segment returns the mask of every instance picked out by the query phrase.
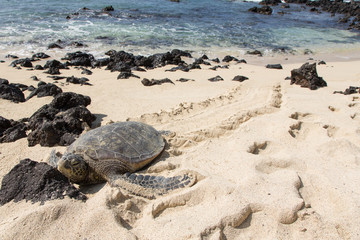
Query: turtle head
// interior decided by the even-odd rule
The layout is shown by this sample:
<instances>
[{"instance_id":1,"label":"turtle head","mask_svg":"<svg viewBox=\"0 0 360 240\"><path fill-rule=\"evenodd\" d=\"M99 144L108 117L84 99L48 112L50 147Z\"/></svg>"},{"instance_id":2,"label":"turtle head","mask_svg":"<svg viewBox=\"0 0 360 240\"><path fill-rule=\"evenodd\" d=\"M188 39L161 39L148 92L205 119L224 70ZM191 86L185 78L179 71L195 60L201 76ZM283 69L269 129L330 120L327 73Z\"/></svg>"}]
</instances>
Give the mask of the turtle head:
<instances>
[{"instance_id":1,"label":"turtle head","mask_svg":"<svg viewBox=\"0 0 360 240\"><path fill-rule=\"evenodd\" d=\"M72 182L80 184L85 182L88 178L89 173L89 169L88 165L81 156L76 154L70 153L65 153L62 157L62 158L58 160L57 165L58 170L64 175L72 181Z\"/></svg>"}]
</instances>

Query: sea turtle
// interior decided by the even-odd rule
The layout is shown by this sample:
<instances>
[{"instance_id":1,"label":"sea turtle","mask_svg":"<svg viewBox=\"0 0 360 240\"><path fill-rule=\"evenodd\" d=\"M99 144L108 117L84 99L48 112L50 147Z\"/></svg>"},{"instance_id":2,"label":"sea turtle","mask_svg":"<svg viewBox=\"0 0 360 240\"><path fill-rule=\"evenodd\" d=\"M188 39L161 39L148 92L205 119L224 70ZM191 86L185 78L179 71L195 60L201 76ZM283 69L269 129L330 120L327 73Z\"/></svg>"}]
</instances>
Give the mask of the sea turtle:
<instances>
[{"instance_id":1,"label":"sea turtle","mask_svg":"<svg viewBox=\"0 0 360 240\"><path fill-rule=\"evenodd\" d=\"M152 176L133 173L148 164L164 150L165 144L164 140L160 133L151 126L143 123L130 121L126 122L118 122L96 128L82 135L73 143L68 148L60 159L53 150L49 159L49 164L56 168L73 182L81 185L101 183L107 181L112 186L117 186L125 189L134 194L149 198L153 198L157 195L161 195L171 190L192 185L196 182L196 177L190 173L172 177Z\"/></svg>"}]
</instances>

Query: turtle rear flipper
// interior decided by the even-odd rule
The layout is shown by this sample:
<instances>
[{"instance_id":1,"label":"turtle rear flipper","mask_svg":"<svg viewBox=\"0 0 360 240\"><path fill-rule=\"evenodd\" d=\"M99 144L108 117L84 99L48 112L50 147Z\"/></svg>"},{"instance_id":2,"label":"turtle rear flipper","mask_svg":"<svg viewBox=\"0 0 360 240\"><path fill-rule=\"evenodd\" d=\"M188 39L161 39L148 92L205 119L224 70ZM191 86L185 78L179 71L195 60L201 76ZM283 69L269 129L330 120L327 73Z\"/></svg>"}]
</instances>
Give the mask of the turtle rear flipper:
<instances>
[{"instance_id":1,"label":"turtle rear flipper","mask_svg":"<svg viewBox=\"0 0 360 240\"><path fill-rule=\"evenodd\" d=\"M113 187L119 187L126 190L132 194L150 199L153 199L174 190L186 187L190 187L196 183L197 179L195 175L189 173L185 173L182 175L171 177L156 176L139 174L131 173L127 173L123 175L115 175L109 179L110 185Z\"/></svg>"}]
</instances>

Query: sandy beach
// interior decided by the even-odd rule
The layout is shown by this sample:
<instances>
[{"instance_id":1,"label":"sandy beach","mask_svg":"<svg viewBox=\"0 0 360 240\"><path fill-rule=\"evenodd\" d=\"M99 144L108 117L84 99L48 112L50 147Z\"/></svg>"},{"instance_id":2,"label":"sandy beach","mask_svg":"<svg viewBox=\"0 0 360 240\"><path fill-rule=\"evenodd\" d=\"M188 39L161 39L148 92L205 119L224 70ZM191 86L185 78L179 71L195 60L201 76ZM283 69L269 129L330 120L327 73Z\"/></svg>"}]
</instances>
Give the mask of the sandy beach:
<instances>
[{"instance_id":1,"label":"sandy beach","mask_svg":"<svg viewBox=\"0 0 360 240\"><path fill-rule=\"evenodd\" d=\"M89 197L86 202L70 199L48 201L44 204L22 201L8 203L0 207L0 240L17 239L183 239L360 239L360 233L360 114L360 94L333 94L334 91L343 91L350 86L360 86L360 59L342 61L328 57L315 55L308 61L309 56L283 57L266 57L242 56L248 63L230 63L229 69L210 70L208 66L186 72L167 72L171 65L142 72L133 72L141 78L117 79L118 72L112 72L97 68L89 78L92 85L77 85L58 80L55 84L65 92L79 93L91 97L91 104L87 107L97 118L92 127L128 120L143 122L170 133L165 138L168 144L163 154L151 165L139 172L165 176L173 176L182 171L192 171L198 173L198 182L193 186L172 192L152 200L133 195L119 188L112 188L107 184L101 184L81 189ZM53 148L63 153L67 147L28 147L27 139L23 138L14 142L0 144L0 180L21 160L27 158L43 163ZM314 91L293 84L287 79L292 69L299 68L305 62L318 62L323 59L327 64L317 66L318 75L326 81L328 86ZM51 102L53 97L32 98L24 103L15 103L0 98L0 115L4 118L17 120L31 115L42 106ZM35 75L42 81L54 83L43 71L18 70L9 66L11 60L5 59L5 63L0 63L0 77L10 82L36 86L37 82L30 78ZM155 79L168 78L175 82L147 87L140 82L142 78ZM80 70L72 67L68 70L60 70L63 76L81 77ZM281 63L283 70L264 68L269 63ZM250 78L243 82L231 81L236 74ZM225 81L211 82L207 79L220 75ZM195 81L182 82L175 81L181 78L187 78ZM31 92L25 90L26 97Z\"/></svg>"}]
</instances>

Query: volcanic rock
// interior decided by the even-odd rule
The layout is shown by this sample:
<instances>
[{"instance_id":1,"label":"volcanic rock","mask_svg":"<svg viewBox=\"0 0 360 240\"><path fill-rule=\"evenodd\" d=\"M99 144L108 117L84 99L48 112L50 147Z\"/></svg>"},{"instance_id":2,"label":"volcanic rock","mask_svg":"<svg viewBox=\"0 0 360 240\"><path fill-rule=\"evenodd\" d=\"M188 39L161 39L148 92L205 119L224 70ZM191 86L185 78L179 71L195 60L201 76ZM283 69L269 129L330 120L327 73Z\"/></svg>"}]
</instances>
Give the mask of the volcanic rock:
<instances>
[{"instance_id":1,"label":"volcanic rock","mask_svg":"<svg viewBox=\"0 0 360 240\"><path fill-rule=\"evenodd\" d=\"M79 200L85 201L88 198L84 195L71 184L70 185L69 180L56 169L45 163L36 162L29 159L24 159L5 175L2 181L0 195L0 206L11 201L17 202L23 200L34 202L41 202L42 204L46 201L56 199L62 199L66 196Z\"/></svg>"},{"instance_id":2,"label":"volcanic rock","mask_svg":"<svg viewBox=\"0 0 360 240\"><path fill-rule=\"evenodd\" d=\"M301 66L301 67L297 69L293 69L291 72L291 83L289 84L296 84L302 86L300 87L305 87L314 90L318 89L319 87L323 87L327 86L327 84L323 79L323 78L318 76L316 68L316 63L311 64L307 63L306 63Z\"/></svg>"},{"instance_id":3,"label":"volcanic rock","mask_svg":"<svg viewBox=\"0 0 360 240\"><path fill-rule=\"evenodd\" d=\"M255 7L248 9L248 11L261 14L267 15L271 15L273 10L272 9L272 8L268 6L264 6L262 7Z\"/></svg>"},{"instance_id":4,"label":"volcanic rock","mask_svg":"<svg viewBox=\"0 0 360 240\"><path fill-rule=\"evenodd\" d=\"M218 74L218 76L211 78L207 79L211 82L215 82L222 81L225 80L220 76Z\"/></svg>"},{"instance_id":5,"label":"volcanic rock","mask_svg":"<svg viewBox=\"0 0 360 240\"><path fill-rule=\"evenodd\" d=\"M27 127L25 123L20 121L9 120L0 116L0 143L9 142L13 142L21 138L22 138L26 137L26 133Z\"/></svg>"},{"instance_id":6,"label":"volcanic rock","mask_svg":"<svg viewBox=\"0 0 360 240\"><path fill-rule=\"evenodd\" d=\"M238 75L236 76L231 80L236 81L242 82L249 79L249 78L244 76Z\"/></svg>"},{"instance_id":7,"label":"volcanic rock","mask_svg":"<svg viewBox=\"0 0 360 240\"><path fill-rule=\"evenodd\" d=\"M30 95L25 99L28 100L36 95L39 99L39 97L51 96L55 96L61 93L62 93L62 89L54 84L51 83L47 83L49 84L41 85L36 89L30 93Z\"/></svg>"},{"instance_id":8,"label":"volcanic rock","mask_svg":"<svg viewBox=\"0 0 360 240\"><path fill-rule=\"evenodd\" d=\"M268 64L267 63L266 68L273 69L283 69L282 65L280 64Z\"/></svg>"},{"instance_id":9,"label":"volcanic rock","mask_svg":"<svg viewBox=\"0 0 360 240\"><path fill-rule=\"evenodd\" d=\"M145 78L140 82L145 86L147 86L160 85L164 83L170 83L174 84L170 79L166 78L158 80L154 79L148 80L150 79Z\"/></svg>"},{"instance_id":10,"label":"volcanic rock","mask_svg":"<svg viewBox=\"0 0 360 240\"><path fill-rule=\"evenodd\" d=\"M7 79L6 81L1 81L4 83L0 83L0 98L10 100L17 103L20 102L24 102L25 100L24 94L23 93L20 89L20 88L12 84L6 83Z\"/></svg>"},{"instance_id":11,"label":"volcanic rock","mask_svg":"<svg viewBox=\"0 0 360 240\"><path fill-rule=\"evenodd\" d=\"M53 146L57 144L64 146L69 145L73 142L78 135L82 132L86 125L91 127L91 123L97 118L85 107L92 101L89 97L74 93L68 92L57 94L50 104L46 104L39 109L30 117L28 126L31 131L28 136L28 142L29 146L33 146L39 143L42 146Z\"/></svg>"}]
</instances>

